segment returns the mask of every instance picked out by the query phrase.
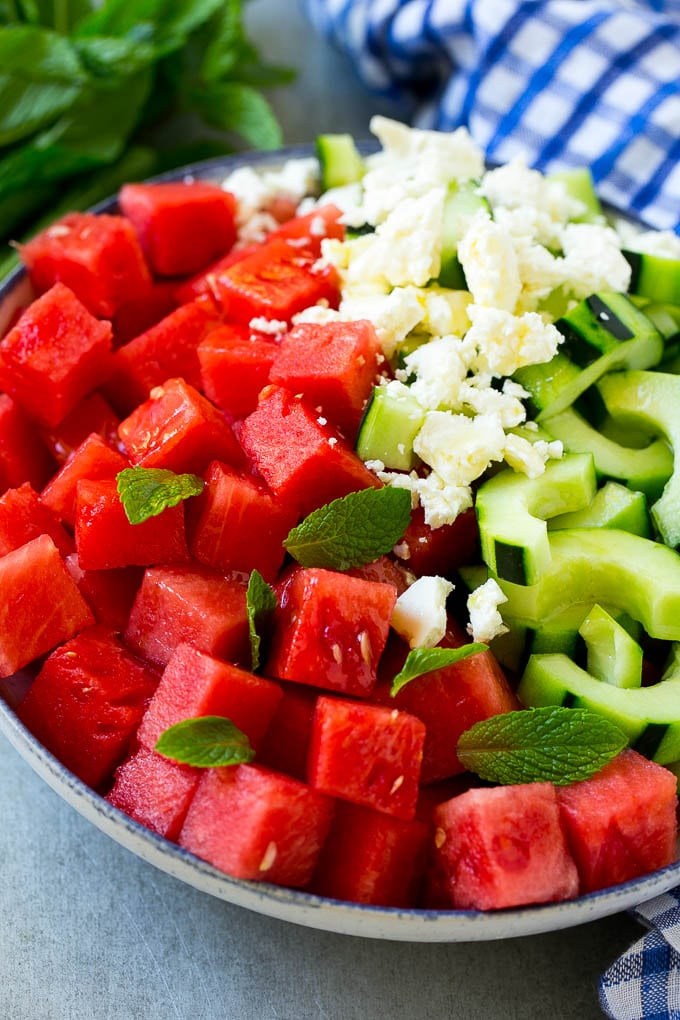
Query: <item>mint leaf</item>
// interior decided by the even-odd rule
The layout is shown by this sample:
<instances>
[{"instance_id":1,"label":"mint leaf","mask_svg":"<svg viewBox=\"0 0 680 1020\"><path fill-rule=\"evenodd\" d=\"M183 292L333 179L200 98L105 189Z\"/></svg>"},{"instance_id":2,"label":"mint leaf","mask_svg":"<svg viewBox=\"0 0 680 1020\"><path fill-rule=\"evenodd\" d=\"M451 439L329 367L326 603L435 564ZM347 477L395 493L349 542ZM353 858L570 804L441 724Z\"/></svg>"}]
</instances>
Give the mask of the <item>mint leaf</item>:
<instances>
[{"instance_id":1,"label":"mint leaf","mask_svg":"<svg viewBox=\"0 0 680 1020\"><path fill-rule=\"evenodd\" d=\"M516 784L545 781L560 785L566 785L586 779L601 769L627 746L627 737L613 722L588 710L555 706L549 706L500 714L479 722L463 733L458 741L457 754L465 768L476 773L483 779L502 784Z\"/></svg>"},{"instance_id":2,"label":"mint leaf","mask_svg":"<svg viewBox=\"0 0 680 1020\"><path fill-rule=\"evenodd\" d=\"M273 590L264 580L259 572L254 569L251 573L248 584L246 595L246 604L249 629L252 664L251 668L253 672L257 669L260 663L260 655L261 637L258 629L267 618L271 616L277 605L276 595Z\"/></svg>"},{"instance_id":3,"label":"mint leaf","mask_svg":"<svg viewBox=\"0 0 680 1020\"><path fill-rule=\"evenodd\" d=\"M410 651L400 672L394 677L390 692L393 698L407 684L417 677L432 671L444 668L470 656L488 650L488 645L481 643L469 643L457 648L417 648Z\"/></svg>"},{"instance_id":4,"label":"mint leaf","mask_svg":"<svg viewBox=\"0 0 680 1020\"><path fill-rule=\"evenodd\" d=\"M177 474L171 470L136 467L123 469L116 477L118 493L128 520L132 524L139 524L188 498L200 494L204 486L203 479L193 474Z\"/></svg>"},{"instance_id":5,"label":"mint leaf","mask_svg":"<svg viewBox=\"0 0 680 1020\"><path fill-rule=\"evenodd\" d=\"M194 90L191 94L192 101L201 115L208 124L218 129L235 132L251 145L264 149L274 149L280 146L282 142L281 129L270 105L263 95L246 83L233 82L219 82Z\"/></svg>"},{"instance_id":6,"label":"mint leaf","mask_svg":"<svg viewBox=\"0 0 680 1020\"><path fill-rule=\"evenodd\" d=\"M365 489L335 500L310 513L298 526L292 529L284 542L287 551L304 567L319 567L342 571L371 562L392 549L402 536L410 521L411 498L406 489L394 487L386 487L379 489Z\"/></svg>"},{"instance_id":7,"label":"mint leaf","mask_svg":"<svg viewBox=\"0 0 680 1020\"><path fill-rule=\"evenodd\" d=\"M247 736L232 723L228 718L219 716L206 716L184 720L170 727L161 734L156 743L154 750L165 757L181 763L201 767L215 767L250 762L254 757L254 751Z\"/></svg>"}]
</instances>

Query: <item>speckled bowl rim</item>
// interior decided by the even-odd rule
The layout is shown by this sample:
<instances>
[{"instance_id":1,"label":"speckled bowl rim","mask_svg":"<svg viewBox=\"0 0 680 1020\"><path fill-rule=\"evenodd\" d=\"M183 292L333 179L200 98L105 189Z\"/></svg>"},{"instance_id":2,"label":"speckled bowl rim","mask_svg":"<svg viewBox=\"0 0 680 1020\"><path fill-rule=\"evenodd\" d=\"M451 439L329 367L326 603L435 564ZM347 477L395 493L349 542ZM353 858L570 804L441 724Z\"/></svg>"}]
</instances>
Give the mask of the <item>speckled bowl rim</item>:
<instances>
[{"instance_id":1,"label":"speckled bowl rim","mask_svg":"<svg viewBox=\"0 0 680 1020\"><path fill-rule=\"evenodd\" d=\"M192 887L230 903L261 914L320 930L377 939L419 942L464 942L496 940L562 930L621 912L662 893L680 883L680 860L658 871L620 885L564 902L497 911L433 910L388 908L346 903L287 888L234 879L127 817L73 775L24 727L8 703L0 695L0 730L20 755L57 794L87 820L139 858ZM273 167L287 160L314 156L314 146L296 146L269 152L248 153L203 161L154 178L158 180L174 180L186 178L220 179L239 166ZM0 307L26 288L25 272L20 268L11 273L0 286ZM95 205L95 211L115 210L115 198ZM375 144L368 142L360 145L363 152L374 151Z\"/></svg>"}]
</instances>

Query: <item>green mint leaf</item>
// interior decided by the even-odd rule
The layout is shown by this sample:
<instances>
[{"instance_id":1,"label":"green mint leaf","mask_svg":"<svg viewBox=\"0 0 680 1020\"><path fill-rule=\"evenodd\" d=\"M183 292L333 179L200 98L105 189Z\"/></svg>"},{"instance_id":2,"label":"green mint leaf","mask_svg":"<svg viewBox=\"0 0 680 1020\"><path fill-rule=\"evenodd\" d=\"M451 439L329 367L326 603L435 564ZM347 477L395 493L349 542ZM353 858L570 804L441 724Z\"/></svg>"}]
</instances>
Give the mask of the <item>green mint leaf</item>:
<instances>
[{"instance_id":1,"label":"green mint leaf","mask_svg":"<svg viewBox=\"0 0 680 1020\"><path fill-rule=\"evenodd\" d=\"M282 141L281 129L271 107L265 97L249 85L233 81L212 83L207 87L196 89L191 94L192 103L208 124L218 129L235 133L252 145L264 149L274 149L280 146Z\"/></svg>"},{"instance_id":2,"label":"green mint leaf","mask_svg":"<svg viewBox=\"0 0 680 1020\"><path fill-rule=\"evenodd\" d=\"M204 486L203 480L197 476L189 473L181 474L165 469L134 467L124 469L118 473L116 479L119 496L128 520L132 524L139 524L188 498L200 494Z\"/></svg>"},{"instance_id":3,"label":"green mint leaf","mask_svg":"<svg viewBox=\"0 0 680 1020\"><path fill-rule=\"evenodd\" d=\"M155 746L156 752L177 762L198 767L215 767L250 762L254 757L254 751L247 736L228 719L220 716L206 716L184 720L170 727L161 734Z\"/></svg>"},{"instance_id":4,"label":"green mint leaf","mask_svg":"<svg viewBox=\"0 0 680 1020\"><path fill-rule=\"evenodd\" d=\"M465 768L476 773L483 779L502 784L516 784L546 781L559 785L566 785L586 779L601 769L627 746L627 736L611 721L585 709L550 706L500 714L477 723L460 736L456 752Z\"/></svg>"},{"instance_id":5,"label":"green mint leaf","mask_svg":"<svg viewBox=\"0 0 680 1020\"><path fill-rule=\"evenodd\" d=\"M264 580L258 570L252 570L249 580L246 595L246 604L249 629L252 664L252 672L256 671L260 663L260 657L261 637L259 631L263 622L269 618L276 608L277 604L276 596L273 590Z\"/></svg>"},{"instance_id":6,"label":"green mint leaf","mask_svg":"<svg viewBox=\"0 0 680 1020\"><path fill-rule=\"evenodd\" d=\"M292 529L284 542L287 551L304 567L319 567L341 571L364 565L389 552L402 536L410 521L411 498L406 489L394 487L385 487L380 489L370 488L351 493L319 508L311 513L296 527Z\"/></svg>"},{"instance_id":7,"label":"green mint leaf","mask_svg":"<svg viewBox=\"0 0 680 1020\"><path fill-rule=\"evenodd\" d=\"M447 667L470 656L488 650L488 645L481 643L469 643L457 648L417 648L410 651L400 672L394 677L390 692L392 698L406 685L415 678L429 672Z\"/></svg>"}]
</instances>

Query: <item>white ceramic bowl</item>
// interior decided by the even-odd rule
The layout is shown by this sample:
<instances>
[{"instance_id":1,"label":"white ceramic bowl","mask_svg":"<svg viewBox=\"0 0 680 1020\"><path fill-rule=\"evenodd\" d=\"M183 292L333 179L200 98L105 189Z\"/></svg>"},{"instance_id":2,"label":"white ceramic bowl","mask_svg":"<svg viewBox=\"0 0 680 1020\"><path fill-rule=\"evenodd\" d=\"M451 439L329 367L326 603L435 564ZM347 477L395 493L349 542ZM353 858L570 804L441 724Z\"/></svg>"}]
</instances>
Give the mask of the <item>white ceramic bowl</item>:
<instances>
[{"instance_id":1,"label":"white ceramic bowl","mask_svg":"<svg viewBox=\"0 0 680 1020\"><path fill-rule=\"evenodd\" d=\"M12 708L25 681L22 677L0 682L0 730L32 768L73 808L113 839L150 864L204 892L259 913L322 930L381 939L424 942L457 942L491 940L541 933L571 927L623 911L680 883L680 862L633 881L564 902L490 912L454 910L449 911L388 908L350 904L267 884L234 879L133 821L81 782L48 752L18 720ZM175 179L190 175L205 179L221 179L238 166L273 167L288 159L312 156L311 146L209 161L165 175L162 179ZM0 336L14 312L31 295L23 270L16 270L0 287ZM115 202L98 205L97 211L110 210Z\"/></svg>"}]
</instances>

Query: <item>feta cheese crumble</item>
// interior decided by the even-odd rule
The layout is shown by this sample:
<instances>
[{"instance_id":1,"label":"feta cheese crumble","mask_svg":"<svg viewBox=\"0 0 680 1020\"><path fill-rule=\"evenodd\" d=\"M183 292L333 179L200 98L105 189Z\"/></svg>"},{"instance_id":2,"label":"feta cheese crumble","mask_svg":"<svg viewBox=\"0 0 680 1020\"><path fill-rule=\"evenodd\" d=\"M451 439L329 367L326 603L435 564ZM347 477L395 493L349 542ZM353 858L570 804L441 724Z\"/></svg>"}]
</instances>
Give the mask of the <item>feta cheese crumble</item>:
<instances>
[{"instance_id":1,"label":"feta cheese crumble","mask_svg":"<svg viewBox=\"0 0 680 1020\"><path fill-rule=\"evenodd\" d=\"M435 647L444 637L447 624L446 601L455 586L443 577L435 576L422 576L413 582L397 600L392 614L391 625L409 644L411 648Z\"/></svg>"},{"instance_id":2,"label":"feta cheese crumble","mask_svg":"<svg viewBox=\"0 0 680 1020\"><path fill-rule=\"evenodd\" d=\"M485 643L489 643L495 638L507 632L508 628L503 622L498 606L509 601L495 579L491 578L470 594L467 601L467 606L470 620L467 630L474 640Z\"/></svg>"}]
</instances>

